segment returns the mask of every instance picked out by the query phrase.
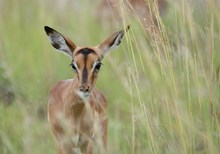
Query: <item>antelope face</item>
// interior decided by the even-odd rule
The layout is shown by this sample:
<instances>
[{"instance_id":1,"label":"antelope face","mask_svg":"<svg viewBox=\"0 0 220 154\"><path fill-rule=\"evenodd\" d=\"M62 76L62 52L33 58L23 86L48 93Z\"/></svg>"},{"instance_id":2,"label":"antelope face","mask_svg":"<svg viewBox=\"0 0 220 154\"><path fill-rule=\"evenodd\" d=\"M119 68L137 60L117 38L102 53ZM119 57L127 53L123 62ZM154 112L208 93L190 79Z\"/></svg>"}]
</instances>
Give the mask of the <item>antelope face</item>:
<instances>
[{"instance_id":1,"label":"antelope face","mask_svg":"<svg viewBox=\"0 0 220 154\"><path fill-rule=\"evenodd\" d=\"M72 61L71 65L76 74L78 81L78 88L75 92L82 98L88 97L92 90L96 82L99 70L100 70L102 64L101 61L106 54L110 51L115 48L120 44L122 39L124 36L125 31L123 30L120 31L115 33L104 41L99 45L95 47L79 47L75 45L72 41L55 30L47 26L44 27L46 28L44 28L53 47L57 49L63 53L69 56L72 60ZM126 30L126 32L129 28L129 25Z\"/></svg>"},{"instance_id":2,"label":"antelope face","mask_svg":"<svg viewBox=\"0 0 220 154\"><path fill-rule=\"evenodd\" d=\"M88 97L96 82L97 76L102 64L101 61L101 59L95 49L89 48L80 48L79 50L75 51L73 58L72 64L71 64L73 69L77 76L79 82L78 83L78 87L77 92L80 96L84 97Z\"/></svg>"}]
</instances>

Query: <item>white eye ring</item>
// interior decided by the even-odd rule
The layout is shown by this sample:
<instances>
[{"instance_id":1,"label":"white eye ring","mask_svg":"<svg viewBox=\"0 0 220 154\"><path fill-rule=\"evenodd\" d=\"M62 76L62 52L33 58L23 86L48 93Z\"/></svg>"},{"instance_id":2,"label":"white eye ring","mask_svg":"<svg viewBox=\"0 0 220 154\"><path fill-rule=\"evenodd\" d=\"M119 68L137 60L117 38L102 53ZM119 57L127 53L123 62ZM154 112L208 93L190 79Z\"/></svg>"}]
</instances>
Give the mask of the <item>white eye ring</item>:
<instances>
[{"instance_id":1,"label":"white eye ring","mask_svg":"<svg viewBox=\"0 0 220 154\"><path fill-rule=\"evenodd\" d=\"M92 71L93 72L95 68L98 63L101 63L99 60L95 62L94 61L92 68L91 72Z\"/></svg>"},{"instance_id":2,"label":"white eye ring","mask_svg":"<svg viewBox=\"0 0 220 154\"><path fill-rule=\"evenodd\" d=\"M75 63L76 62L72 63L73 70L74 68L78 73L79 71L77 64Z\"/></svg>"}]
</instances>

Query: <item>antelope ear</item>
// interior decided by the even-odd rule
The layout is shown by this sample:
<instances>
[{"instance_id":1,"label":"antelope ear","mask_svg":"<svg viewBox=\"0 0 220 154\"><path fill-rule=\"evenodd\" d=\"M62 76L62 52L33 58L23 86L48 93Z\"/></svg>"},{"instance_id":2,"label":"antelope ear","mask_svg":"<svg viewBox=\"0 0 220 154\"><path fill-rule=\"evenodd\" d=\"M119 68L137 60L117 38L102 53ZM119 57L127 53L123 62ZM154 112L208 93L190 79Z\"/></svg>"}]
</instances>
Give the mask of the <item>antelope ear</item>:
<instances>
[{"instance_id":1,"label":"antelope ear","mask_svg":"<svg viewBox=\"0 0 220 154\"><path fill-rule=\"evenodd\" d=\"M65 37L55 30L47 26L45 26L44 29L53 47L57 49L63 53L71 57L72 59L72 54L76 47L76 45L69 39Z\"/></svg>"},{"instance_id":2,"label":"antelope ear","mask_svg":"<svg viewBox=\"0 0 220 154\"><path fill-rule=\"evenodd\" d=\"M125 32L127 32L129 30L130 26L128 25L126 29L127 30L122 30L113 34L113 35L108 38L102 43L97 47L101 50L102 57L103 56L107 54L107 53L113 49L117 48L121 42L124 36Z\"/></svg>"}]
</instances>

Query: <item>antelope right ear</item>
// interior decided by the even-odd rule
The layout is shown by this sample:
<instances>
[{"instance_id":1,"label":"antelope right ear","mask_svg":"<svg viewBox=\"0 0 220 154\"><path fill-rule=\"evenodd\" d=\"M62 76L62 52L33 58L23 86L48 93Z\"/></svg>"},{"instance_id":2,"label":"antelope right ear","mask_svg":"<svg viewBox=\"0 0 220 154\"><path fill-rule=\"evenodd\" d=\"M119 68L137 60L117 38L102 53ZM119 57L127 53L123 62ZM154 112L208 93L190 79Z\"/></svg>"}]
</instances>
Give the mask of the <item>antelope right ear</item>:
<instances>
[{"instance_id":1,"label":"antelope right ear","mask_svg":"<svg viewBox=\"0 0 220 154\"><path fill-rule=\"evenodd\" d=\"M44 29L53 47L57 49L63 53L71 57L72 59L72 54L76 47L76 45L69 39L65 37L55 30L47 26L45 26Z\"/></svg>"},{"instance_id":2,"label":"antelope right ear","mask_svg":"<svg viewBox=\"0 0 220 154\"><path fill-rule=\"evenodd\" d=\"M125 32L127 32L130 28L129 24L126 29L127 30L122 30L115 33L104 41L104 42L99 45L98 47L101 51L102 52L101 54L103 58L107 53L113 49L117 48L121 42L124 36Z\"/></svg>"}]
</instances>

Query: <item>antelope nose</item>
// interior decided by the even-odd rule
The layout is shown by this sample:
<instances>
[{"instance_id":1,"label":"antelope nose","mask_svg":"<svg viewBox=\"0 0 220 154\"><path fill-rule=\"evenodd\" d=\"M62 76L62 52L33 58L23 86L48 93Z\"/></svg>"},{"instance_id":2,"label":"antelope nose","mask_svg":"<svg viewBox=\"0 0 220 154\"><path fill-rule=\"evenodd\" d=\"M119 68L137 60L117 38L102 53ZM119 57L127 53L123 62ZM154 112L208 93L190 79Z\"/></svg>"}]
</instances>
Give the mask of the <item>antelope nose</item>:
<instances>
[{"instance_id":1,"label":"antelope nose","mask_svg":"<svg viewBox=\"0 0 220 154\"><path fill-rule=\"evenodd\" d=\"M79 87L79 90L82 92L89 92L89 90L90 86L88 85L83 85Z\"/></svg>"}]
</instances>

